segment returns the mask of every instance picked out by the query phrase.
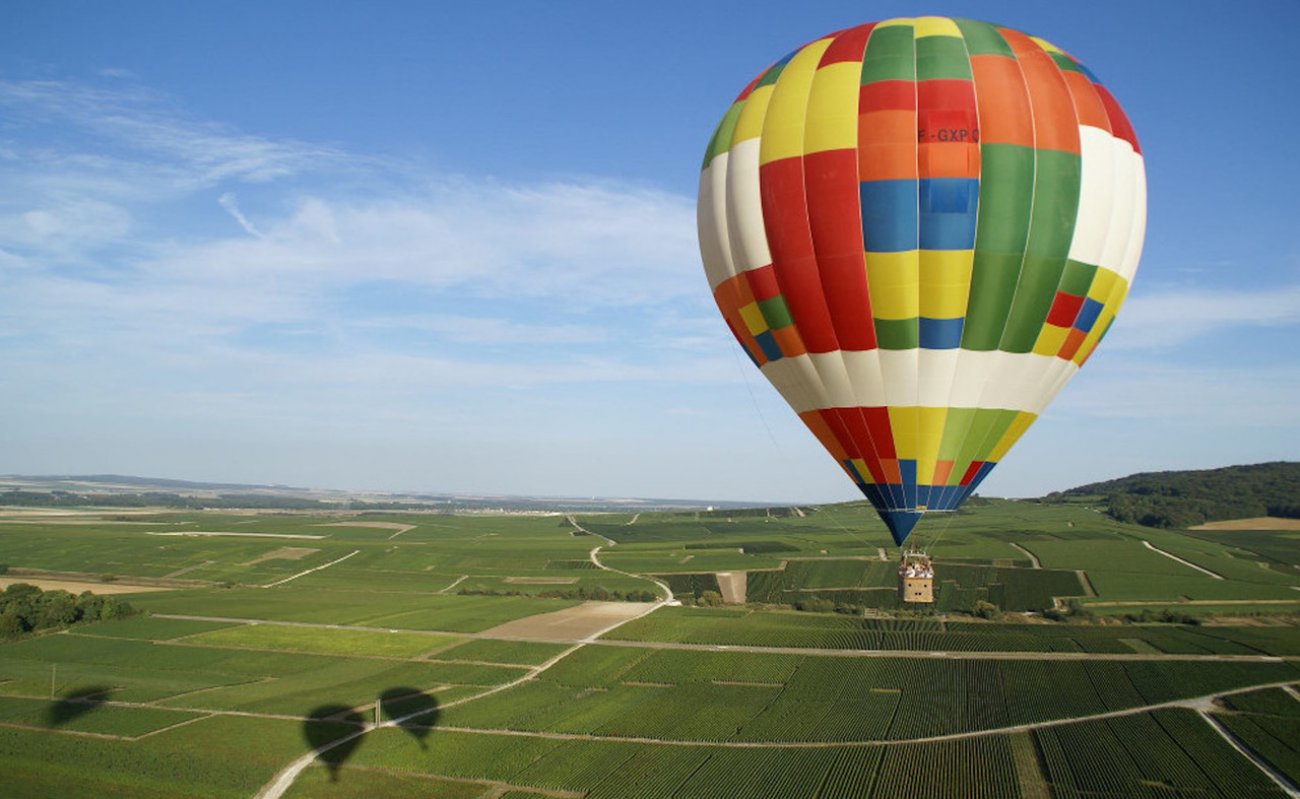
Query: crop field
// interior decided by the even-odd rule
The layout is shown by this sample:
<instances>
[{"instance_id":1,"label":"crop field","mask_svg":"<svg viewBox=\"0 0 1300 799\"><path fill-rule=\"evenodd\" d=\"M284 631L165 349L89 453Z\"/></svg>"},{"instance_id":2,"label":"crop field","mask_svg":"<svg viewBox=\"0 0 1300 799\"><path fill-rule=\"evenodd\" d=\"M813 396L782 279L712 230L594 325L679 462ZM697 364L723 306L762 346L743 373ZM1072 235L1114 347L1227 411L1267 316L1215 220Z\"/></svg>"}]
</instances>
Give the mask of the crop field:
<instances>
[{"instance_id":1,"label":"crop field","mask_svg":"<svg viewBox=\"0 0 1300 799\"><path fill-rule=\"evenodd\" d=\"M1300 702L1288 687L1300 686L1300 533L1156 530L1119 524L1080 502L989 501L939 520L919 537L936 559L938 604L925 611L898 607L895 551L872 509L860 503L822 508L670 513L507 516L385 513L358 516L205 512L99 513L48 523L23 515L0 522L0 561L14 577L52 575L165 589L124 596L145 614L0 641L0 791L7 797L252 797L304 757L284 796L555 799L961 797L1283 796L1261 766L1232 747L1225 734L1285 779L1300 780ZM542 630L546 614L577 607L600 590L664 598L665 582L685 606L643 601L581 607L627 621L600 636ZM725 571L746 571L747 605L704 606ZM1036 613L1069 603L1084 617L1052 623ZM842 612L796 611L810 600L828 600ZM996 605L993 620L972 617L976 600Z\"/></svg>"}]
</instances>

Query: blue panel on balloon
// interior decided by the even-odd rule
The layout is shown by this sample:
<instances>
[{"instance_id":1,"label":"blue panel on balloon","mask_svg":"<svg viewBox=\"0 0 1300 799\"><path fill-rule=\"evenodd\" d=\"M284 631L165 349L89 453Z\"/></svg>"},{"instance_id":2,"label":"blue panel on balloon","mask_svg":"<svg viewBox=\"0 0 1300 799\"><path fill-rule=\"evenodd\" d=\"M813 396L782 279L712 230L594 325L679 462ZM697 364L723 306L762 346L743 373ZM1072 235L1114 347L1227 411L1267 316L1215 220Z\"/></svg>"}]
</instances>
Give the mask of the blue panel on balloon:
<instances>
[{"instance_id":1,"label":"blue panel on balloon","mask_svg":"<svg viewBox=\"0 0 1300 799\"><path fill-rule=\"evenodd\" d=\"M917 181L908 179L867 181L860 183L861 211L865 252L903 252L918 249Z\"/></svg>"},{"instance_id":2,"label":"blue panel on balloon","mask_svg":"<svg viewBox=\"0 0 1300 799\"><path fill-rule=\"evenodd\" d=\"M926 349L954 349L960 347L964 318L936 319L925 317L919 317L919 346Z\"/></svg>"},{"instance_id":3,"label":"blue panel on balloon","mask_svg":"<svg viewBox=\"0 0 1300 799\"><path fill-rule=\"evenodd\" d=\"M936 492L934 491L932 486L926 485L917 485L917 496L916 507L919 508L923 507L930 510L934 507L932 498Z\"/></svg>"},{"instance_id":4,"label":"blue panel on balloon","mask_svg":"<svg viewBox=\"0 0 1300 799\"><path fill-rule=\"evenodd\" d=\"M963 497L964 493L964 487L960 486L950 486L946 485L939 488L938 492L938 499L931 505L931 509L950 511L955 510Z\"/></svg>"},{"instance_id":5,"label":"blue panel on balloon","mask_svg":"<svg viewBox=\"0 0 1300 799\"><path fill-rule=\"evenodd\" d=\"M964 502L967 497L966 487L959 485L951 486L951 493L949 501L951 509L956 510Z\"/></svg>"},{"instance_id":6,"label":"blue panel on balloon","mask_svg":"<svg viewBox=\"0 0 1300 799\"><path fill-rule=\"evenodd\" d=\"M1074 328L1085 333L1090 332L1098 317L1102 309L1102 304L1089 297L1085 299L1073 325Z\"/></svg>"},{"instance_id":7,"label":"blue panel on balloon","mask_svg":"<svg viewBox=\"0 0 1300 799\"><path fill-rule=\"evenodd\" d=\"M887 526L895 543L899 546L904 542L923 514L913 511L880 511L880 516Z\"/></svg>"},{"instance_id":8,"label":"blue panel on balloon","mask_svg":"<svg viewBox=\"0 0 1300 799\"><path fill-rule=\"evenodd\" d=\"M904 504L903 508L914 509L917 504L917 493L916 489L917 477L917 462L913 459L899 459L898 464L902 482Z\"/></svg>"},{"instance_id":9,"label":"blue panel on balloon","mask_svg":"<svg viewBox=\"0 0 1300 799\"><path fill-rule=\"evenodd\" d=\"M878 485L870 483L860 483L859 488L867 499L878 509L887 506L887 499L882 493Z\"/></svg>"},{"instance_id":10,"label":"blue panel on balloon","mask_svg":"<svg viewBox=\"0 0 1300 799\"><path fill-rule=\"evenodd\" d=\"M773 361L781 359L784 356L771 331L765 331L755 336L755 340L758 344L766 357L769 361Z\"/></svg>"},{"instance_id":11,"label":"blue panel on balloon","mask_svg":"<svg viewBox=\"0 0 1300 799\"><path fill-rule=\"evenodd\" d=\"M978 204L979 180L972 178L926 178L919 181L920 232L919 236L920 248L928 250L970 250L974 245Z\"/></svg>"}]
</instances>

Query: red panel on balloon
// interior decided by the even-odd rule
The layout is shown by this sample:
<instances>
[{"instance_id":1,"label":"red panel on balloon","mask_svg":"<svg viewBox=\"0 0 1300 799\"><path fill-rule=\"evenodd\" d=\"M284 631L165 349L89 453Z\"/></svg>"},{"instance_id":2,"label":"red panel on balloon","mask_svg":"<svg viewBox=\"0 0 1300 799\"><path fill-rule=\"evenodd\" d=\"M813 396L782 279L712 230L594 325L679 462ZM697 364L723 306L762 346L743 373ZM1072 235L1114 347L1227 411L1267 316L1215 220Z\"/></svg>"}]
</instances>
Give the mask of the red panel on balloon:
<instances>
[{"instance_id":1,"label":"red panel on balloon","mask_svg":"<svg viewBox=\"0 0 1300 799\"><path fill-rule=\"evenodd\" d=\"M839 347L831 322L817 267L805 198L802 158L786 158L760 166L760 185L764 219L776 277L787 306L809 352L831 352Z\"/></svg>"}]
</instances>

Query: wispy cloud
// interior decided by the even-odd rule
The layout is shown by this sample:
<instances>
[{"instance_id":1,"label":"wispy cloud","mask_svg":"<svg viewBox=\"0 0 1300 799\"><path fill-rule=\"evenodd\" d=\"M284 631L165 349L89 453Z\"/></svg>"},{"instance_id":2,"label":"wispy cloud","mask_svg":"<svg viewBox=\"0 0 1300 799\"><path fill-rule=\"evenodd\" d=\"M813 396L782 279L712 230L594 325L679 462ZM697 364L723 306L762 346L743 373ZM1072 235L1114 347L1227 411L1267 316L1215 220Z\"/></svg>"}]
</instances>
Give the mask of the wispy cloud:
<instances>
[{"instance_id":1,"label":"wispy cloud","mask_svg":"<svg viewBox=\"0 0 1300 799\"><path fill-rule=\"evenodd\" d=\"M1294 432L1300 425L1300 366L1286 363L1270 365L1196 367L1145 360L1120 362L1112 359L1104 365L1092 363L1064 389L1048 411L1077 417L1194 422L1217 427L1264 428L1273 427Z\"/></svg>"},{"instance_id":2,"label":"wispy cloud","mask_svg":"<svg viewBox=\"0 0 1300 799\"><path fill-rule=\"evenodd\" d=\"M12 121L58 134L40 153L51 161L88 166L105 159L100 152L128 151L151 161L165 161L175 169L171 176L192 188L228 180L259 182L274 180L342 161L344 153L333 147L292 140L278 140L241 133L214 122L190 119L170 105L165 98L143 88L117 82L107 87L67 81L45 80L0 80L0 107ZM78 143L90 146L84 149L74 146Z\"/></svg>"},{"instance_id":3,"label":"wispy cloud","mask_svg":"<svg viewBox=\"0 0 1300 799\"><path fill-rule=\"evenodd\" d=\"M218 197L218 204L250 235L257 238L263 236L260 232L247 218L242 212L239 207L234 192L225 192Z\"/></svg>"},{"instance_id":4,"label":"wispy cloud","mask_svg":"<svg viewBox=\"0 0 1300 799\"><path fill-rule=\"evenodd\" d=\"M1273 328L1300 324L1300 283L1267 288L1237 289L1178 289L1139 294L1131 298L1122 309L1119 323L1123 334L1107 338L1106 348L1130 350L1171 348L1214 333L1235 328Z\"/></svg>"},{"instance_id":5,"label":"wispy cloud","mask_svg":"<svg viewBox=\"0 0 1300 799\"><path fill-rule=\"evenodd\" d=\"M151 92L114 83L109 89L63 82L0 82L0 105L28 135L9 138L0 154L0 170L27 188L0 201L0 265L6 285L0 301L1 364L36 391L28 400L93 379L118 406L187 408L189 412L268 414L273 407L293 416L322 401L373 405L375 385L383 385L393 410L409 401L411 414L445 391L642 382L715 383L720 370L706 357L684 357L713 313L698 268L691 199L653 188L584 178L524 184L433 173L305 142L278 141L187 118Z\"/></svg>"}]
</instances>

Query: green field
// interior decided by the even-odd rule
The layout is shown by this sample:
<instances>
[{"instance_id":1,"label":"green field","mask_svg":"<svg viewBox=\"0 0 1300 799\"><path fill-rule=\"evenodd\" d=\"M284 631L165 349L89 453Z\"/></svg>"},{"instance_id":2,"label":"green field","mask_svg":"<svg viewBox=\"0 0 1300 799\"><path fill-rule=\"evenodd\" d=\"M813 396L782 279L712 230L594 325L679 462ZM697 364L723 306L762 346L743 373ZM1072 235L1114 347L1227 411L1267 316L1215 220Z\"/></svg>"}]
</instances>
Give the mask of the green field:
<instances>
[{"instance_id":1,"label":"green field","mask_svg":"<svg viewBox=\"0 0 1300 799\"><path fill-rule=\"evenodd\" d=\"M250 797L299 758L361 729L376 717L405 720L331 747L292 781L290 797L607 797L971 797L1283 796L1263 770L1224 740L1227 733L1285 779L1300 780L1300 700L1283 686L1300 686L1300 535L1286 532L1186 532L1121 525L1079 500L1062 503L992 501L951 516L920 536L936 559L938 603L931 609L898 606L894 557L879 521L867 506L578 517L585 534L560 516L375 514L355 517L183 511L117 518L108 512L58 524L0 524L0 562L34 581L111 576L115 587L147 583L170 589L124 596L145 614L0 642L0 764L4 796ZM651 577L666 582L683 606L619 601L616 608L642 614L593 640L557 622L525 621L539 614L584 613L582 596L664 591ZM722 588L718 573L744 571L745 604L699 607ZM991 621L970 614L977 600L996 605ZM807 612L811 599L840 612Z\"/></svg>"}]
</instances>

